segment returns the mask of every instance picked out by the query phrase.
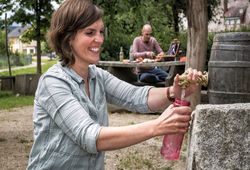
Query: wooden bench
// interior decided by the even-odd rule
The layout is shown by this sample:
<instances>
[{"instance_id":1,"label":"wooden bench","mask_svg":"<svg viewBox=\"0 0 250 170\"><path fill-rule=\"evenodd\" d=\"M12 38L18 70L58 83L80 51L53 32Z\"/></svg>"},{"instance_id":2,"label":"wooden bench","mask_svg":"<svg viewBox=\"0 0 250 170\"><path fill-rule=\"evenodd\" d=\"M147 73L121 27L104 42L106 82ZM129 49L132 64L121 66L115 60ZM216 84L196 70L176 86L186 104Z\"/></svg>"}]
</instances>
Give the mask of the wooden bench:
<instances>
[{"instance_id":1,"label":"wooden bench","mask_svg":"<svg viewBox=\"0 0 250 170\"><path fill-rule=\"evenodd\" d=\"M139 86L152 85L152 86L161 87L168 86L173 84L174 77L177 73L180 74L184 72L185 68L185 62L175 61L163 62L143 63L127 63L116 61L101 61L96 65L108 71L112 74L120 79L132 84ZM139 66L156 66L164 69L164 68L169 70L169 74L167 78L166 77L166 82L162 82L154 84L150 84L138 81L137 76L134 70Z\"/></svg>"}]
</instances>

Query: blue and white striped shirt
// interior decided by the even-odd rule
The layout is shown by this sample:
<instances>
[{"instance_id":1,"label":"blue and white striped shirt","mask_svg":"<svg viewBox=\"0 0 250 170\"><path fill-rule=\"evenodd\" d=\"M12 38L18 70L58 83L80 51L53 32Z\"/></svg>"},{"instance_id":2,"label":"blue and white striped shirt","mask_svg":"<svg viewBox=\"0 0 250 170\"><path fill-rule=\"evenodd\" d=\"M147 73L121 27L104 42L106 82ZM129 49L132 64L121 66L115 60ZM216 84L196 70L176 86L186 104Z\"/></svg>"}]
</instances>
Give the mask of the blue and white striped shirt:
<instances>
[{"instance_id":1,"label":"blue and white striped shirt","mask_svg":"<svg viewBox=\"0 0 250 170\"><path fill-rule=\"evenodd\" d=\"M30 155L27 169L32 170L36 169L39 170L45 169L62 170L68 170L89 169L94 170L104 169L104 152L97 152L96 143L101 127L102 126L108 126L108 118L107 103L118 105L132 111L141 112L148 112L149 110L147 103L148 90L152 87L147 86L143 87L136 87L118 79L108 72L99 68L94 65L89 65L89 82L90 98L85 91L83 79L72 69L68 67L62 67L61 64L56 64L44 74L40 78L34 101L34 111L33 115L34 129L34 143Z\"/></svg>"}]
</instances>

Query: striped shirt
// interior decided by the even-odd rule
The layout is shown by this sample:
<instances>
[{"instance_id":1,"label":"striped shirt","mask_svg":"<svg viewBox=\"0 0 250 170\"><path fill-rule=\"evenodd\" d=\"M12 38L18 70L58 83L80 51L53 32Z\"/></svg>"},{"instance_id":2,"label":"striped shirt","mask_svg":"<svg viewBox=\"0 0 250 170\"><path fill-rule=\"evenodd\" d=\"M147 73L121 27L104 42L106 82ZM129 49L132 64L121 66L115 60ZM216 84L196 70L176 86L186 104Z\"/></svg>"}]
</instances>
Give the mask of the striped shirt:
<instances>
[{"instance_id":1,"label":"striped shirt","mask_svg":"<svg viewBox=\"0 0 250 170\"><path fill-rule=\"evenodd\" d=\"M62 67L61 64L56 64L41 76L35 96L33 117L34 127L34 143L30 155L27 169L38 170L46 169L61 170L84 170L94 170L104 169L104 152L98 152L96 146L96 142L102 126L108 126L108 118L107 103L118 105L132 111L141 112L149 112L147 101L148 90L152 87L136 87L118 79L108 72L99 68L94 65L89 65L89 82L90 98L86 93L83 79L72 69L68 67Z\"/></svg>"}]
</instances>

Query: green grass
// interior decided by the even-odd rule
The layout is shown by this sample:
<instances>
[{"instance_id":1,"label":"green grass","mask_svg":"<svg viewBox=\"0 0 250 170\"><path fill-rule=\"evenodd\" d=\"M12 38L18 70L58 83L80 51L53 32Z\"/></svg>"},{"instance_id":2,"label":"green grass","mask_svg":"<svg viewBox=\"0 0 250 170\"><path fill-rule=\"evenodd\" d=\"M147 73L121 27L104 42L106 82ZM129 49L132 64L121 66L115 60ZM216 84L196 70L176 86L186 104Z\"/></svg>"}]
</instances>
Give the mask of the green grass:
<instances>
[{"instance_id":1,"label":"green grass","mask_svg":"<svg viewBox=\"0 0 250 170\"><path fill-rule=\"evenodd\" d=\"M0 110L5 109L9 109L17 107L27 106L29 105L33 105L34 96L22 96L13 94L11 91L0 91ZM36 66L31 68L26 68L18 70L12 70L12 74L13 76L23 74L35 74L36 72ZM45 64L42 65L42 71L43 73L49 69L47 68L49 68L56 63L57 63L57 60L53 60L51 61L47 59L45 60L44 60L41 62ZM8 76L9 74L9 72L7 71L5 72L0 72L0 76Z\"/></svg>"},{"instance_id":2,"label":"green grass","mask_svg":"<svg viewBox=\"0 0 250 170\"><path fill-rule=\"evenodd\" d=\"M11 70L12 76L24 74L36 74L36 65L35 67L27 68L20 69L16 70L12 70L12 72ZM47 60L42 60L42 63L44 63L42 66L42 73L46 72L48 69L49 68L56 63L57 63L57 60L51 60L45 59ZM9 72L7 71L3 72L0 72L0 76L9 76Z\"/></svg>"},{"instance_id":3,"label":"green grass","mask_svg":"<svg viewBox=\"0 0 250 170\"><path fill-rule=\"evenodd\" d=\"M5 109L9 109L17 107L27 106L29 105L33 105L34 97L35 96L17 96L12 93L13 92L5 91L0 91L0 110Z\"/></svg>"}]
</instances>

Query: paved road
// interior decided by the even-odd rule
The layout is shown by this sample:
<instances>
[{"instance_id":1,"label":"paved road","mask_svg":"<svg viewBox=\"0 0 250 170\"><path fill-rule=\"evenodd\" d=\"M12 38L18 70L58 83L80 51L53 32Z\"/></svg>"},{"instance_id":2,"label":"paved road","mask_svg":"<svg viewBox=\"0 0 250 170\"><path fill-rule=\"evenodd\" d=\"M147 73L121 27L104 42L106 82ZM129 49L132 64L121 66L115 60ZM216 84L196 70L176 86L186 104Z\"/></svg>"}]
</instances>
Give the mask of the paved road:
<instances>
[{"instance_id":1,"label":"paved road","mask_svg":"<svg viewBox=\"0 0 250 170\"><path fill-rule=\"evenodd\" d=\"M36 67L37 66L37 62L35 61L34 63L34 61L29 65L23 66L11 67L11 70L16 70L25 68ZM0 73L1 72L9 71L8 67L4 69L0 69ZM46 58L51 59L47 56L41 56L41 58ZM45 63L41 63L42 65Z\"/></svg>"},{"instance_id":2,"label":"paved road","mask_svg":"<svg viewBox=\"0 0 250 170\"><path fill-rule=\"evenodd\" d=\"M22 66L15 67L11 67L11 70L16 70L26 68L36 67L37 63L36 62L32 62L30 65ZM5 69L0 69L0 73L1 72L9 71L9 69L7 68ZM44 64L43 62L42 64Z\"/></svg>"}]
</instances>

